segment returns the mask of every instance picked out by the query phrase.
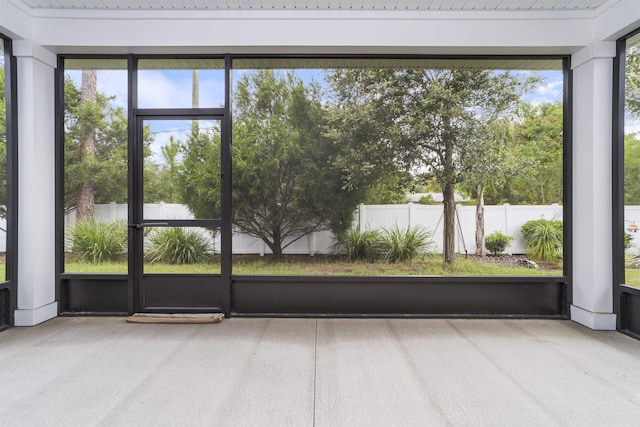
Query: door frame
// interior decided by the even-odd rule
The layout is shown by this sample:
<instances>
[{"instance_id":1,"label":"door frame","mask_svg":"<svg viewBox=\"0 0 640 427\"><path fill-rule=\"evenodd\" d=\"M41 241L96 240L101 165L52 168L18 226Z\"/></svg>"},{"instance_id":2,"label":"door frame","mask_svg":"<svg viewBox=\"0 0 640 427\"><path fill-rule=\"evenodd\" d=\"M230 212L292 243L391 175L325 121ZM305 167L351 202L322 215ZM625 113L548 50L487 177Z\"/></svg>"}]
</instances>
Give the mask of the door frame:
<instances>
[{"instance_id":1,"label":"door frame","mask_svg":"<svg viewBox=\"0 0 640 427\"><path fill-rule=\"evenodd\" d=\"M190 109L134 109L133 114L133 143L129 143L129 150L128 233L128 264L129 313L140 312L201 312L222 311L226 316L230 315L231 250L230 193L231 188L230 171L230 152L228 115L225 108L192 108ZM159 219L144 219L144 157L143 138L144 122L152 120L215 120L220 122L221 132L221 196L221 217L216 219L199 219L161 220L162 224L158 224ZM163 274L144 275L144 241L143 228L154 225L159 226L205 227L214 227L219 229L221 234L221 274L197 274L193 275ZM163 293L169 295L173 292L171 282L177 279L182 283L181 290L186 294L173 305L169 303L149 304L145 292L145 277L156 279L156 286L163 287ZM203 304L196 303L204 299L210 302Z\"/></svg>"}]
</instances>

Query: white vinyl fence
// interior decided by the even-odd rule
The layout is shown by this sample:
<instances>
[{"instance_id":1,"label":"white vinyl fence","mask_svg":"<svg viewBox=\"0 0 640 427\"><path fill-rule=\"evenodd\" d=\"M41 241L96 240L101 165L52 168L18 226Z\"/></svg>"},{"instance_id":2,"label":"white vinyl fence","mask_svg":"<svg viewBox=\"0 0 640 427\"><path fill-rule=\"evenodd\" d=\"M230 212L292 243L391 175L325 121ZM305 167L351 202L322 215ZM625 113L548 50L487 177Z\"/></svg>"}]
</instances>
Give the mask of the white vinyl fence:
<instances>
[{"instance_id":1,"label":"white vinyl fence","mask_svg":"<svg viewBox=\"0 0 640 427\"><path fill-rule=\"evenodd\" d=\"M441 205L423 205L410 203L401 205L360 205L355 213L354 224L362 229L388 227L393 227L396 223L399 227L422 226L433 233L433 239L438 251L442 251L442 215L443 209ZM506 251L513 254L525 253L524 244L519 228L528 220L541 218L562 220L563 209L561 205L538 206L518 206L505 204L498 206L485 206L485 235L498 231L517 238ZM303 237L284 251L289 254L328 254L335 252L335 240L332 232L324 231ZM459 230L457 224L456 237L456 250L463 254L466 247L469 254L475 253L475 206L458 206ZM190 219L194 217L185 205L159 203L161 204L145 204L145 217L155 219ZM269 254L269 249L261 240L241 233L235 233L233 237L233 252L239 254ZM640 254L640 206L625 206L625 231L633 236L631 252ZM95 220L107 222L117 218L127 220L127 204L107 204L95 205ZM6 219L0 219L0 253L6 252ZM72 225L75 221L75 211L65 216L65 225ZM214 236L214 248L220 250L219 236ZM586 232L582 230L574 230L574 233ZM207 232L207 237L212 238Z\"/></svg>"},{"instance_id":2,"label":"white vinyl fence","mask_svg":"<svg viewBox=\"0 0 640 427\"><path fill-rule=\"evenodd\" d=\"M354 215L354 224L362 230L371 229L391 228L396 225L401 228L420 226L431 232L437 251L442 251L443 229L443 205L425 205L409 203L400 205L360 205ZM521 226L528 220L541 218L562 220L563 209L561 205L538 206L514 206L506 204L498 206L485 206L485 235L498 231L517 238L507 249L507 253L520 254L525 252L523 239L519 231ZM284 249L286 254L328 254L335 253L337 249L334 234L328 231L323 231L304 236ZM456 221L456 252L475 254L475 206L458 206ZM154 220L173 219L192 219L193 216L185 205L160 203L161 204L144 204L145 218ZM233 238L233 252L237 254L270 254L270 249L260 239L235 231ZM117 218L127 220L127 205L111 203L95 206L95 220L107 222ZM203 229L203 235L213 240L213 247L220 252L220 242L219 235L213 236ZM72 225L75 221L75 212L65 216L65 224ZM638 218L640 218L640 207L633 207L638 209Z\"/></svg>"}]
</instances>

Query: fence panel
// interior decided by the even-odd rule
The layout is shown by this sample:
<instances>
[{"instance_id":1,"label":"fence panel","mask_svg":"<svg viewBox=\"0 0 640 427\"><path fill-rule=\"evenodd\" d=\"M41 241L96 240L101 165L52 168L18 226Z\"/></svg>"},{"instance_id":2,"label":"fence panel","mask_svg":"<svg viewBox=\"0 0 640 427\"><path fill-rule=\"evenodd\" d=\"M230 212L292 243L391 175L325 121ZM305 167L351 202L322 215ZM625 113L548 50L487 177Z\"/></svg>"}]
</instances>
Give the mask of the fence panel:
<instances>
[{"instance_id":1,"label":"fence panel","mask_svg":"<svg viewBox=\"0 0 640 427\"><path fill-rule=\"evenodd\" d=\"M425 205L409 203L400 205L360 205L354 214L354 225L362 230L388 228L396 226L402 228L420 226L431 232L436 251L441 252L443 247L443 205ZM519 229L526 221L541 218L562 220L564 208L560 205L532 206L517 206L506 204L497 206L485 206L485 235L498 231L514 237L515 241L506 249L509 254L525 254L525 246ZM336 237L329 231L323 231L304 236L284 249L285 254L331 254L337 252ZM457 209L456 224L456 252L475 254L475 206L458 205ZM193 218L186 205L161 203L144 205L147 218L164 219ZM234 231L232 241L234 254L271 254L269 247L258 238ZM95 205L95 220L107 222L116 219L127 219L127 204L107 204ZM624 209L629 222L636 218L640 221L640 206L629 206ZM640 248L640 232L633 234L633 251L638 252ZM212 240L216 251L220 251L220 235L206 236ZM65 224L72 225L75 221L75 211L65 216Z\"/></svg>"}]
</instances>

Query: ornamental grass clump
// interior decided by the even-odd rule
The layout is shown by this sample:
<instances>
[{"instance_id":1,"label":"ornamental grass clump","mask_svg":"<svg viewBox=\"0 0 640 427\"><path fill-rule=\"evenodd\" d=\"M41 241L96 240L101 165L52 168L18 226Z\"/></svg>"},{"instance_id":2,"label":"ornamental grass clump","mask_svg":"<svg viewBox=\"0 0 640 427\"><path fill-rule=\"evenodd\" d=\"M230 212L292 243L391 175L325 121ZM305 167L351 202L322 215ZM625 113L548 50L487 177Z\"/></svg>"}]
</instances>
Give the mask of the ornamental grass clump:
<instances>
[{"instance_id":1,"label":"ornamental grass clump","mask_svg":"<svg viewBox=\"0 0 640 427\"><path fill-rule=\"evenodd\" d=\"M346 254L347 261L356 261L360 260L367 261L375 261L383 257L384 246L382 234L377 230L368 230L362 231L357 227L351 227L339 237L339 246Z\"/></svg>"},{"instance_id":2,"label":"ornamental grass clump","mask_svg":"<svg viewBox=\"0 0 640 427\"><path fill-rule=\"evenodd\" d=\"M396 225L390 229L383 228L384 256L387 261L392 263L410 261L420 255L431 253L433 249L432 234L428 231L421 227L408 227L402 230Z\"/></svg>"},{"instance_id":3,"label":"ornamental grass clump","mask_svg":"<svg viewBox=\"0 0 640 427\"><path fill-rule=\"evenodd\" d=\"M186 230L180 227L156 228L149 236L149 244L146 252L146 256L149 262L154 263L183 264L195 264L208 262L210 258L208 240L195 230Z\"/></svg>"},{"instance_id":4,"label":"ornamental grass clump","mask_svg":"<svg viewBox=\"0 0 640 427\"><path fill-rule=\"evenodd\" d=\"M553 262L556 255L563 247L563 225L562 221L554 220L539 219L527 221L521 228L521 232L525 241L528 255L533 258L542 261Z\"/></svg>"},{"instance_id":5,"label":"ornamental grass clump","mask_svg":"<svg viewBox=\"0 0 640 427\"><path fill-rule=\"evenodd\" d=\"M108 223L92 220L80 221L68 228L67 235L67 246L75 258L79 261L91 263L101 263L117 261L121 260L126 253L127 243L127 230L126 223L122 220L117 219Z\"/></svg>"}]
</instances>

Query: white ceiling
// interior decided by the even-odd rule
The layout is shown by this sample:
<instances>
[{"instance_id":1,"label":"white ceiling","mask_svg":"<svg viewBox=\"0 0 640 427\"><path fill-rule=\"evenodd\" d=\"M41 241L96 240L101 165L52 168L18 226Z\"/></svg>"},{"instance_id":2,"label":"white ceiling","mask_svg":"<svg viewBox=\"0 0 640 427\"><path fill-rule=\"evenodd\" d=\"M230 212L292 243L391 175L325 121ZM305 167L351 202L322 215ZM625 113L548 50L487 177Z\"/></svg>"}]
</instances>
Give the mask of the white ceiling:
<instances>
[{"instance_id":1,"label":"white ceiling","mask_svg":"<svg viewBox=\"0 0 640 427\"><path fill-rule=\"evenodd\" d=\"M115 10L259 10L370 10L409 10L432 11L534 11L557 10L595 10L607 3L614 4L618 0L16 0L33 9L92 9Z\"/></svg>"}]
</instances>

